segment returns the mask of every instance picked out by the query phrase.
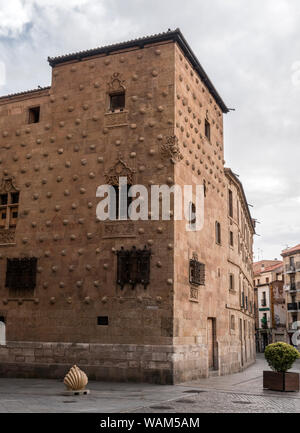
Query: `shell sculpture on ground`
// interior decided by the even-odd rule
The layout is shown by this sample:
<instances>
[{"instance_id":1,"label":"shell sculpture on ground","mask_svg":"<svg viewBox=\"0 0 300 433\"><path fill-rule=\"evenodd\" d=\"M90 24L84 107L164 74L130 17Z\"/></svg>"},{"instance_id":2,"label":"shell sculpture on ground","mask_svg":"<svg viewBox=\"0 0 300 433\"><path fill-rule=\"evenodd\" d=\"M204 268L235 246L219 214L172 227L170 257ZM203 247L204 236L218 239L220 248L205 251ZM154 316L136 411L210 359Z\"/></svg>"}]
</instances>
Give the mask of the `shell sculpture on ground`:
<instances>
[{"instance_id":1,"label":"shell sculpture on ground","mask_svg":"<svg viewBox=\"0 0 300 433\"><path fill-rule=\"evenodd\" d=\"M69 371L67 374L64 379L64 383L66 386L68 390L77 391L84 390L88 382L88 378L86 374L78 367L75 364Z\"/></svg>"}]
</instances>

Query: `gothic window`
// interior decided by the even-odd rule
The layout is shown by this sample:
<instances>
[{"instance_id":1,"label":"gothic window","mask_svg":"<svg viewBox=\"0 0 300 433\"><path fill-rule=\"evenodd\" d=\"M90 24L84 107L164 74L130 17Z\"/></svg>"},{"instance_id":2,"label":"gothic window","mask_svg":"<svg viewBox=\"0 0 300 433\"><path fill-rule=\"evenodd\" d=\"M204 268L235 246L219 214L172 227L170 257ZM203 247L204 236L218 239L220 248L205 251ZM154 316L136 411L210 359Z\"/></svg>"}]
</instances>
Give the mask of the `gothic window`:
<instances>
[{"instance_id":1,"label":"gothic window","mask_svg":"<svg viewBox=\"0 0 300 433\"><path fill-rule=\"evenodd\" d=\"M197 257L198 256L194 255L189 264L189 279L190 283L198 286L199 285L205 285L205 266L203 263L199 262Z\"/></svg>"},{"instance_id":2,"label":"gothic window","mask_svg":"<svg viewBox=\"0 0 300 433\"><path fill-rule=\"evenodd\" d=\"M112 112L119 111L123 111L125 107L125 90L124 80L121 79L121 75L118 73L114 73L111 78L110 82L108 84L109 106L109 110Z\"/></svg>"},{"instance_id":3,"label":"gothic window","mask_svg":"<svg viewBox=\"0 0 300 433\"><path fill-rule=\"evenodd\" d=\"M9 289L10 295L17 296L24 296L33 295L36 284L37 258L13 258L7 260L6 279L5 286Z\"/></svg>"},{"instance_id":4,"label":"gothic window","mask_svg":"<svg viewBox=\"0 0 300 433\"><path fill-rule=\"evenodd\" d=\"M150 264L151 250L145 246L142 250L134 248L133 246L131 250L125 250L122 246L121 250L117 251L117 282L120 286L122 290L126 284L132 285L132 290L138 284L143 285L145 290L150 281Z\"/></svg>"}]
</instances>

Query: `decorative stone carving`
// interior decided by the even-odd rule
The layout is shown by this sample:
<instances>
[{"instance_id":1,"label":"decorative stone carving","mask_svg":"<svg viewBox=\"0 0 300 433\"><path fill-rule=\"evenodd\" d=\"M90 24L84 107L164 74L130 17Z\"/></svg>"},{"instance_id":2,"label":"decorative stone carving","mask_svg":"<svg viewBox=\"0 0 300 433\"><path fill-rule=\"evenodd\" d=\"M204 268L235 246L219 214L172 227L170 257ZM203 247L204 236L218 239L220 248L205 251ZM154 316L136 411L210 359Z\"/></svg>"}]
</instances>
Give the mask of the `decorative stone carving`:
<instances>
[{"instance_id":1,"label":"decorative stone carving","mask_svg":"<svg viewBox=\"0 0 300 433\"><path fill-rule=\"evenodd\" d=\"M4 244L13 243L15 242L15 230L8 229L6 230L0 230L0 244Z\"/></svg>"},{"instance_id":2,"label":"decorative stone carving","mask_svg":"<svg viewBox=\"0 0 300 433\"><path fill-rule=\"evenodd\" d=\"M134 237L136 236L135 229L135 225L131 222L123 221L125 222L114 221L116 222L110 223L106 223L104 224L103 233L103 238L117 238L130 237Z\"/></svg>"},{"instance_id":3,"label":"decorative stone carving","mask_svg":"<svg viewBox=\"0 0 300 433\"><path fill-rule=\"evenodd\" d=\"M4 177L3 177L1 182L0 191L2 193L14 192L18 192L19 190L15 183L14 177L6 176Z\"/></svg>"},{"instance_id":4,"label":"decorative stone carving","mask_svg":"<svg viewBox=\"0 0 300 433\"><path fill-rule=\"evenodd\" d=\"M162 157L169 158L175 163L183 159L183 156L180 150L177 137L175 136L168 136L165 143L163 143L161 147L161 151Z\"/></svg>"},{"instance_id":5,"label":"decorative stone carving","mask_svg":"<svg viewBox=\"0 0 300 433\"><path fill-rule=\"evenodd\" d=\"M110 185L118 185L119 183L119 177L127 177L127 183L131 186L134 182L133 178L134 172L134 170L129 167L121 158L121 154L119 154L119 156L116 162L105 174L106 183Z\"/></svg>"},{"instance_id":6,"label":"decorative stone carving","mask_svg":"<svg viewBox=\"0 0 300 433\"><path fill-rule=\"evenodd\" d=\"M88 378L86 374L75 365L69 370L69 371L65 377L64 379L64 383L69 391L83 391L85 388L88 382Z\"/></svg>"},{"instance_id":7,"label":"decorative stone carving","mask_svg":"<svg viewBox=\"0 0 300 433\"><path fill-rule=\"evenodd\" d=\"M111 95L111 93L115 93L124 92L126 89L125 84L125 80L123 80L120 73L116 72L112 74L112 76L110 81L106 84L108 84L108 90Z\"/></svg>"}]
</instances>

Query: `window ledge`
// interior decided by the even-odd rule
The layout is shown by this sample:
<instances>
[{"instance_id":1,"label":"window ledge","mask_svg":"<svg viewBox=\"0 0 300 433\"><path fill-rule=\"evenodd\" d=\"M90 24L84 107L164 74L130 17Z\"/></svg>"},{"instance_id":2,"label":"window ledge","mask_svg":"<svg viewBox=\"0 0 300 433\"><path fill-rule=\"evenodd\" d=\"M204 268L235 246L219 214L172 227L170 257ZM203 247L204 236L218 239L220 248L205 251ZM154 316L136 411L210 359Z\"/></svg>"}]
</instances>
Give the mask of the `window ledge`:
<instances>
[{"instance_id":1,"label":"window ledge","mask_svg":"<svg viewBox=\"0 0 300 433\"><path fill-rule=\"evenodd\" d=\"M116 110L112 111L110 110L106 112L105 115L117 114L124 113L128 113L128 110Z\"/></svg>"}]
</instances>

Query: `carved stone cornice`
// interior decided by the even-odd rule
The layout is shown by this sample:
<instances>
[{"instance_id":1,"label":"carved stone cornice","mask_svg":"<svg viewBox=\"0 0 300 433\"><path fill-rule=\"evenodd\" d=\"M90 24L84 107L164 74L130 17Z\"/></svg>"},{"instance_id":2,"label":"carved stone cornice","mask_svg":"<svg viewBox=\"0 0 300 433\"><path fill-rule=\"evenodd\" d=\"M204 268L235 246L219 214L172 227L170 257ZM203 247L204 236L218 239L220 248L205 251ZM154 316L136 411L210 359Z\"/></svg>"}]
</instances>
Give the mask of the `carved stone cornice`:
<instances>
[{"instance_id":1,"label":"carved stone cornice","mask_svg":"<svg viewBox=\"0 0 300 433\"><path fill-rule=\"evenodd\" d=\"M106 184L108 184L114 186L118 186L119 184L119 178L122 177L127 177L127 184L132 185L133 185L134 181L134 175L135 171L127 165L125 161L122 158L120 153L116 162L104 175L106 180Z\"/></svg>"}]
</instances>

